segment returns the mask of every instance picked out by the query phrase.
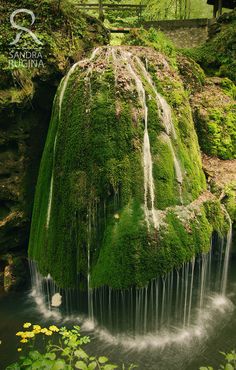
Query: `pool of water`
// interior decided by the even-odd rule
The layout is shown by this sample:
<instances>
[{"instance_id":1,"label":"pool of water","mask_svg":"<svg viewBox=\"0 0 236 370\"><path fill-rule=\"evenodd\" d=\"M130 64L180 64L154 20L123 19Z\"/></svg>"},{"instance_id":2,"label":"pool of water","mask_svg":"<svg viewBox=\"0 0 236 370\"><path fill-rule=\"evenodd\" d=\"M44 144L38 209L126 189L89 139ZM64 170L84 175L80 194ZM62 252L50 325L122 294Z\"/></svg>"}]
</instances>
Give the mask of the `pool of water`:
<instances>
[{"instance_id":1,"label":"pool of water","mask_svg":"<svg viewBox=\"0 0 236 370\"><path fill-rule=\"evenodd\" d=\"M21 327L23 322L29 321L34 323L47 324L57 321L58 326L65 323L69 326L73 324L81 325L83 333L91 336L91 342L87 347L87 351L92 354L106 355L113 361L120 364L123 362L127 364L134 363L138 365L140 370L197 370L200 366L207 365L217 366L223 358L218 351L229 351L236 348L236 312L234 308L236 304L236 260L230 260L227 294L227 301L220 296L212 298L211 305L202 311L202 321L187 328L172 328L172 332L164 330L137 335L135 338L126 334L113 334L100 325L95 326L89 321L80 316L64 319L47 318L40 313L39 309L29 291L0 295L0 338L1 342L0 349L0 369L5 369L6 365L17 360L17 339L15 334Z\"/></svg>"}]
</instances>

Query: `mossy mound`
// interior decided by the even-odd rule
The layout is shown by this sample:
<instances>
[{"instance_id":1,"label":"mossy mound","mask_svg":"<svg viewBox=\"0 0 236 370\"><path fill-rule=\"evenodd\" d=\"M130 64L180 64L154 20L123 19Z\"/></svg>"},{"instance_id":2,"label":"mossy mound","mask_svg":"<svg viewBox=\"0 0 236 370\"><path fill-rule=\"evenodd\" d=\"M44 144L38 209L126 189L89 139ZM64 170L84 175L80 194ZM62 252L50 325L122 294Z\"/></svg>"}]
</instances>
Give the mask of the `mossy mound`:
<instances>
[{"instance_id":1,"label":"mossy mound","mask_svg":"<svg viewBox=\"0 0 236 370\"><path fill-rule=\"evenodd\" d=\"M41 165L36 194L29 249L29 257L36 261L41 272L46 275L50 273L60 287L76 286L78 275L81 282L90 271L92 287L107 285L114 288L125 288L133 285L143 286L151 279L181 265L197 254L209 250L212 230L225 234L225 219L219 204L213 199L208 207L203 206L209 199L209 195L198 198L206 186L188 98L177 70L164 55L148 48L136 47L107 48L98 49L95 58L81 61L62 82L55 99L54 109ZM145 176L146 154L152 156L152 165ZM147 144L146 122L150 148ZM159 227L155 227L154 219L158 220ZM147 111L147 122L144 117Z\"/></svg>"}]
</instances>

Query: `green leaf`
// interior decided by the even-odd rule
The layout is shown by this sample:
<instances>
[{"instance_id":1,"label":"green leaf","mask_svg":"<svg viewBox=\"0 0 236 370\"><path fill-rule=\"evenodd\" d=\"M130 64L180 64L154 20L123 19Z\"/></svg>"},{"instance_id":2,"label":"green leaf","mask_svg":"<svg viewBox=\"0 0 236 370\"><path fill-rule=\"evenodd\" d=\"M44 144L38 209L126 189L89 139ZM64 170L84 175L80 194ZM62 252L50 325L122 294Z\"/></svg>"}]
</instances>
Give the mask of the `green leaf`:
<instances>
[{"instance_id":1,"label":"green leaf","mask_svg":"<svg viewBox=\"0 0 236 370\"><path fill-rule=\"evenodd\" d=\"M42 369L42 361L40 360L36 360L33 364L32 362L31 369L33 370L37 370L40 369L38 370Z\"/></svg>"},{"instance_id":2,"label":"green leaf","mask_svg":"<svg viewBox=\"0 0 236 370\"><path fill-rule=\"evenodd\" d=\"M81 361L77 361L75 365L76 370L77 369L84 370L88 370L88 368L86 364L84 363L86 362Z\"/></svg>"},{"instance_id":3,"label":"green leaf","mask_svg":"<svg viewBox=\"0 0 236 370\"><path fill-rule=\"evenodd\" d=\"M104 370L112 370L118 368L118 366L110 364L108 364L104 366L101 368Z\"/></svg>"},{"instance_id":4,"label":"green leaf","mask_svg":"<svg viewBox=\"0 0 236 370\"><path fill-rule=\"evenodd\" d=\"M10 365L5 369L8 370L20 370L20 366L16 363Z\"/></svg>"},{"instance_id":5,"label":"green leaf","mask_svg":"<svg viewBox=\"0 0 236 370\"><path fill-rule=\"evenodd\" d=\"M61 370L65 369L65 365L66 365L64 360L56 360L51 369L54 370Z\"/></svg>"},{"instance_id":6,"label":"green leaf","mask_svg":"<svg viewBox=\"0 0 236 370\"><path fill-rule=\"evenodd\" d=\"M36 360L40 358L41 356L41 354L37 351L30 351L29 353L29 357L33 360L35 361Z\"/></svg>"},{"instance_id":7,"label":"green leaf","mask_svg":"<svg viewBox=\"0 0 236 370\"><path fill-rule=\"evenodd\" d=\"M101 358L100 356L98 360L100 364L103 364L107 362L108 360L109 359L103 356L101 356Z\"/></svg>"},{"instance_id":8,"label":"green leaf","mask_svg":"<svg viewBox=\"0 0 236 370\"><path fill-rule=\"evenodd\" d=\"M231 362L231 361L235 360L235 354L231 353L229 353L224 357L228 360L227 361Z\"/></svg>"},{"instance_id":9,"label":"green leaf","mask_svg":"<svg viewBox=\"0 0 236 370\"><path fill-rule=\"evenodd\" d=\"M49 352L45 354L45 358L52 360L52 361L56 359L56 354L52 352Z\"/></svg>"},{"instance_id":10,"label":"green leaf","mask_svg":"<svg viewBox=\"0 0 236 370\"><path fill-rule=\"evenodd\" d=\"M22 364L23 366L27 366L32 364L32 360L30 358L26 358L23 362Z\"/></svg>"},{"instance_id":11,"label":"green leaf","mask_svg":"<svg viewBox=\"0 0 236 370\"><path fill-rule=\"evenodd\" d=\"M74 353L76 357L84 359L88 358L88 356L85 351L80 348L81 349L76 350Z\"/></svg>"},{"instance_id":12,"label":"green leaf","mask_svg":"<svg viewBox=\"0 0 236 370\"><path fill-rule=\"evenodd\" d=\"M225 370L234 370L234 367L230 364L226 364L225 366Z\"/></svg>"},{"instance_id":13,"label":"green leaf","mask_svg":"<svg viewBox=\"0 0 236 370\"><path fill-rule=\"evenodd\" d=\"M97 365L98 364L94 361L92 362L88 365L88 370L92 370L96 369Z\"/></svg>"}]
</instances>

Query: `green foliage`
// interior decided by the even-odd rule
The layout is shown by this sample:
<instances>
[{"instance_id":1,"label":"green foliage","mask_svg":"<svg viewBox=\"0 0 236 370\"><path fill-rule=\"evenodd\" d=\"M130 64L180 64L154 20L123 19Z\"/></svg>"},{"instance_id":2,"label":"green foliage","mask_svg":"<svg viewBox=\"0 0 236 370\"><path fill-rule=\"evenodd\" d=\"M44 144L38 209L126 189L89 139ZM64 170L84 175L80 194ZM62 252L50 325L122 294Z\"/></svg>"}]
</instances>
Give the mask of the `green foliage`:
<instances>
[{"instance_id":1,"label":"green foliage","mask_svg":"<svg viewBox=\"0 0 236 370\"><path fill-rule=\"evenodd\" d=\"M235 351L232 351L228 353L220 352L224 357L225 363L220 365L219 369L226 370L235 370L236 368L236 355ZM214 370L213 367L209 366L205 367L200 367L199 370Z\"/></svg>"},{"instance_id":2,"label":"green foliage","mask_svg":"<svg viewBox=\"0 0 236 370\"><path fill-rule=\"evenodd\" d=\"M35 369L42 370L70 370L74 369L87 370L106 370L119 369L118 365L110 363L107 357L102 356L98 357L88 355L83 348L86 344L90 342L90 338L81 336L79 326L73 326L72 330L65 327L59 328L52 324L49 328L42 328L38 325L33 325L32 331L28 331L18 332L16 335L26 339L21 339L19 343L23 343L23 353L21 347L18 348L18 352L22 354L17 362L7 367L6 370L16 370L20 369L31 370ZM44 335L43 348L40 353L37 349L38 345L38 340ZM138 366L130 365L127 370L135 369ZM23 326L28 328L31 327L31 323L27 323ZM125 370L125 366L122 364L122 370ZM45 339L49 337L53 339Z\"/></svg>"},{"instance_id":3,"label":"green foliage","mask_svg":"<svg viewBox=\"0 0 236 370\"><path fill-rule=\"evenodd\" d=\"M236 22L234 14L232 21L225 25L221 25L221 32L217 33L214 37L201 46L191 50L184 52L188 55L192 57L195 61L201 65L206 72L210 75L215 75L220 76L227 77L236 83L236 56L235 52L236 32Z\"/></svg>"},{"instance_id":4,"label":"green foliage","mask_svg":"<svg viewBox=\"0 0 236 370\"><path fill-rule=\"evenodd\" d=\"M202 18L210 18L212 15L212 10L211 6L207 5L203 0L195 0L197 1L189 0L183 0L185 1L176 0L171 2L167 2L163 0L144 0L143 3L147 5L143 15L146 20L174 19Z\"/></svg>"}]
</instances>

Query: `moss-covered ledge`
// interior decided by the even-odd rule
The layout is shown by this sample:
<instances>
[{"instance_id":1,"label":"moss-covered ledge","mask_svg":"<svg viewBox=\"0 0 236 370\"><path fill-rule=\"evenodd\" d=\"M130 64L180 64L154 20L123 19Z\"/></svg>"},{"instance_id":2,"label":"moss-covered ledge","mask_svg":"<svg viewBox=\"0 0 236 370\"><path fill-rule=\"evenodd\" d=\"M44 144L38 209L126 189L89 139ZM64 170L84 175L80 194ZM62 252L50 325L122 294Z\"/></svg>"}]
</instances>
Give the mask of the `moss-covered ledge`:
<instances>
[{"instance_id":1,"label":"moss-covered ledge","mask_svg":"<svg viewBox=\"0 0 236 370\"><path fill-rule=\"evenodd\" d=\"M114 220L108 229L105 235L105 244L100 253L99 259L92 273L92 287L109 286L115 289L129 288L134 285L141 287L145 286L150 280L159 276L163 276L174 269L180 269L186 261L188 262L200 255L208 253L212 245L211 241L213 233L217 234L219 238L224 238L229 228L228 216L217 198L213 196L210 192L204 192L198 199L186 206L182 206L170 207L163 211L159 211L160 231L157 239L153 237L146 238L144 225L135 218L135 214L128 206L120 218L118 222ZM129 237L125 235L125 228L131 229Z\"/></svg>"}]
</instances>

